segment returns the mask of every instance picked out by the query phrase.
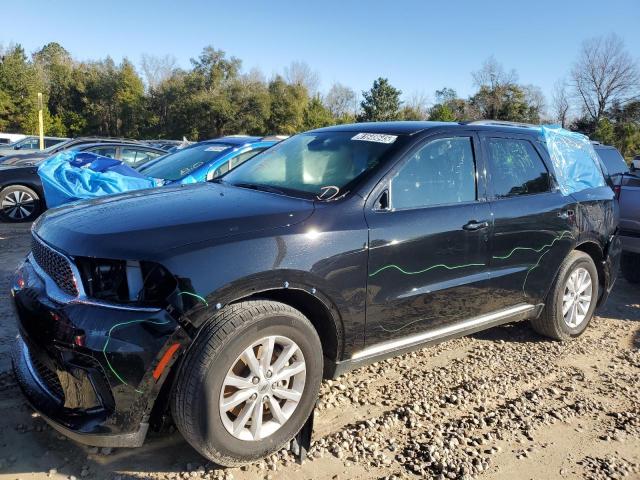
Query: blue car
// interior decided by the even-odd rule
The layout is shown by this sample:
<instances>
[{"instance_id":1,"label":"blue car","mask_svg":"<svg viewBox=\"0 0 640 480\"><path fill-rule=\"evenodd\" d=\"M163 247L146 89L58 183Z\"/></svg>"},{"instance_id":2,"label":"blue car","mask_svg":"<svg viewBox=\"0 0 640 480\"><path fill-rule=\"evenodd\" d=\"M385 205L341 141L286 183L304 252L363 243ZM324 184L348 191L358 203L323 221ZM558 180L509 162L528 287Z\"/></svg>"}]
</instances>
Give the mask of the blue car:
<instances>
[{"instance_id":1,"label":"blue car","mask_svg":"<svg viewBox=\"0 0 640 480\"><path fill-rule=\"evenodd\" d=\"M165 180L167 184L181 183L185 184L201 182L215 178L229 171L285 138L280 136L261 137L243 136L229 136L200 142L154 160L138 170L142 175Z\"/></svg>"}]
</instances>

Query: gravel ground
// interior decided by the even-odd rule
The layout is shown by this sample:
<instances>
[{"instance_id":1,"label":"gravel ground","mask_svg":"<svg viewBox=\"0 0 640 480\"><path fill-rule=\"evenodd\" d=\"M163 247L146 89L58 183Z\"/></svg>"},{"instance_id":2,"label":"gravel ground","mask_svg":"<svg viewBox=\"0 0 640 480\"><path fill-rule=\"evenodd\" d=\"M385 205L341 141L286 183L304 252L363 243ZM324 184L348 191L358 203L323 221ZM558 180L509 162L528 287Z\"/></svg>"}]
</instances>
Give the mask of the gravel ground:
<instances>
[{"instance_id":1,"label":"gravel ground","mask_svg":"<svg viewBox=\"0 0 640 480\"><path fill-rule=\"evenodd\" d=\"M29 247L29 225L0 225L0 292L0 384L0 480L40 478L94 479L103 478L309 479L516 478L640 478L640 289L619 279L611 297L582 338L566 344L548 341L535 334L525 322L497 328L362 368L323 384L310 458L300 466L284 451L256 465L239 469L217 469L198 456L177 433L151 434L140 449L100 449L81 446L55 433L26 406L10 371L9 346L16 332L7 294L10 276Z\"/></svg>"}]
</instances>

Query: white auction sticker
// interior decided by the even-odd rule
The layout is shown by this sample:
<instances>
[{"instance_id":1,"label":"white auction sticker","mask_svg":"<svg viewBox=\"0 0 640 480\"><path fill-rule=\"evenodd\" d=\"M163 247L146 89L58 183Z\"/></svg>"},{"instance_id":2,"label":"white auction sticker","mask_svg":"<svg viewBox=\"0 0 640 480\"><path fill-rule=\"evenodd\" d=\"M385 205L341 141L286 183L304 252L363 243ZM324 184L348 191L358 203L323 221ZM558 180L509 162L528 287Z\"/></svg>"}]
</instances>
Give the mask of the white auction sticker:
<instances>
[{"instance_id":1,"label":"white auction sticker","mask_svg":"<svg viewBox=\"0 0 640 480\"><path fill-rule=\"evenodd\" d=\"M381 134L371 133L359 133L351 138L351 140L364 141L374 142L388 144L393 143L397 139L396 135Z\"/></svg>"},{"instance_id":2,"label":"white auction sticker","mask_svg":"<svg viewBox=\"0 0 640 480\"><path fill-rule=\"evenodd\" d=\"M223 145L213 145L215 146L211 146L205 149L205 151L220 152L225 150L230 147L228 147Z\"/></svg>"}]
</instances>

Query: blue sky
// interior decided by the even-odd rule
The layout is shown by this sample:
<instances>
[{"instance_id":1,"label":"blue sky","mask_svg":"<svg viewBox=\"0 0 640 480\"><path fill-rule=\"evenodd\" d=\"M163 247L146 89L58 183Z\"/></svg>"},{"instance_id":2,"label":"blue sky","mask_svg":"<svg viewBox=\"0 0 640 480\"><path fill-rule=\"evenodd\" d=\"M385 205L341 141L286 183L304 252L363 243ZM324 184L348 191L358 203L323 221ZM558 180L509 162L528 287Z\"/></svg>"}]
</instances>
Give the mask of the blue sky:
<instances>
[{"instance_id":1,"label":"blue sky","mask_svg":"<svg viewBox=\"0 0 640 480\"><path fill-rule=\"evenodd\" d=\"M21 43L29 53L50 41L58 41L79 60L102 58L109 55L117 61L126 56L138 66L142 54L173 55L180 66L189 67L189 58L197 56L203 47L209 44L241 59L245 72L256 66L268 76L280 72L293 60L305 61L320 74L322 91L337 80L359 91L369 88L375 77L385 76L407 96L417 93L433 96L433 91L444 86L453 87L462 97L471 94L473 87L470 72L479 68L483 61L492 54L507 69L516 69L521 82L540 86L548 97L556 80L567 74L583 39L616 31L636 59L640 56L640 0L580 1L459 1L437 2L419 1L367 2L322 0L318 2L284 1L238 1L234 2L113 0L84 2L37 0L23 0L10 9L0 28L0 44Z\"/></svg>"}]
</instances>

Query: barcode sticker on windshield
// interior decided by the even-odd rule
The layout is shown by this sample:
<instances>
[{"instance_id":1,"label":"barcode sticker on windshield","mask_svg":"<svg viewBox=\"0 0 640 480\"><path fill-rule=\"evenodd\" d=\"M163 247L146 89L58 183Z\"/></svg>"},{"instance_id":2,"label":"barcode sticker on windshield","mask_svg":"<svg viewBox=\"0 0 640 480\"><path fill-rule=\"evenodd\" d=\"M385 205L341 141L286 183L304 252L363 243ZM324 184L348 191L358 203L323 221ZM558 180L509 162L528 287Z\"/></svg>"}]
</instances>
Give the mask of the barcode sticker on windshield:
<instances>
[{"instance_id":1,"label":"barcode sticker on windshield","mask_svg":"<svg viewBox=\"0 0 640 480\"><path fill-rule=\"evenodd\" d=\"M221 145L213 145L215 146L211 146L205 149L205 151L220 152L225 150L229 147Z\"/></svg>"},{"instance_id":2,"label":"barcode sticker on windshield","mask_svg":"<svg viewBox=\"0 0 640 480\"><path fill-rule=\"evenodd\" d=\"M396 135L381 134L369 133L360 133L351 138L351 140L364 141L374 142L388 144L393 143L397 139Z\"/></svg>"}]
</instances>

